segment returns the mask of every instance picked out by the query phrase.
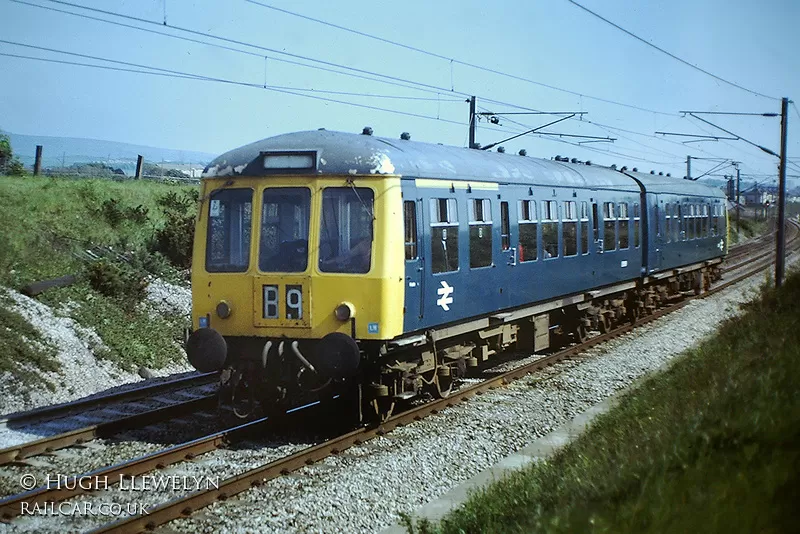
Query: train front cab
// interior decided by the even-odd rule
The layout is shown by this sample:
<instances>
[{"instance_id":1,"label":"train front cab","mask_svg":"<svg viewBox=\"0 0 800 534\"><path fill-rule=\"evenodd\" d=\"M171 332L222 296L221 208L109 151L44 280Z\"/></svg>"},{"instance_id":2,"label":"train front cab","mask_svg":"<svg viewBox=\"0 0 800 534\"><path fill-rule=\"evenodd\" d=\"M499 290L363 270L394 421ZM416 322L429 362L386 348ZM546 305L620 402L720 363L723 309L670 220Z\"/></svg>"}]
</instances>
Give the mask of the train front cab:
<instances>
[{"instance_id":1,"label":"train front cab","mask_svg":"<svg viewBox=\"0 0 800 534\"><path fill-rule=\"evenodd\" d=\"M315 396L355 377L365 350L402 333L403 281L403 236L400 230L402 204L399 179L385 176L286 176L214 178L203 180L201 206L196 228L192 275L194 331L187 342L187 353L193 366L203 372L225 369L222 378L233 390L234 400L249 406L257 401L270 403ZM245 391L258 398L237 399L237 390Z\"/></svg>"}]
</instances>

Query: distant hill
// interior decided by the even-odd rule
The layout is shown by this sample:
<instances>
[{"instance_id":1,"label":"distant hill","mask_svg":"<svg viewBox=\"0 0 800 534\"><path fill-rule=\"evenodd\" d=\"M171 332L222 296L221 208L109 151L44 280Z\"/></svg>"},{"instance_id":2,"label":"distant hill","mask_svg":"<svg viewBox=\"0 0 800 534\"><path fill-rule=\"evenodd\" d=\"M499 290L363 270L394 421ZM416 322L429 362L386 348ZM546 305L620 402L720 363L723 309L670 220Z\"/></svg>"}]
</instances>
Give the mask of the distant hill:
<instances>
[{"instance_id":1,"label":"distant hill","mask_svg":"<svg viewBox=\"0 0 800 534\"><path fill-rule=\"evenodd\" d=\"M133 174L135 167L137 155L141 154L147 162L156 163L193 164L202 167L218 155L216 154L184 150L166 149L119 142L81 138L24 135L4 132L8 135L14 152L28 168L34 164L36 145L43 145L42 165L46 168L68 166L77 163L102 162L116 168L120 168L128 174Z\"/></svg>"}]
</instances>

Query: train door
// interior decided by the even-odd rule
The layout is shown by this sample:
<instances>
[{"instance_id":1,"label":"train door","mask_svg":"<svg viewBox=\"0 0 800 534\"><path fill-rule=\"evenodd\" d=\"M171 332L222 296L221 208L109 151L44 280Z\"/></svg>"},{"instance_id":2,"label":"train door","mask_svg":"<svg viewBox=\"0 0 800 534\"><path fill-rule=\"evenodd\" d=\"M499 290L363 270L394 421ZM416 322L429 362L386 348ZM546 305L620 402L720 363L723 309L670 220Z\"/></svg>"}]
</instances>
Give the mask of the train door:
<instances>
[{"instance_id":1,"label":"train door","mask_svg":"<svg viewBox=\"0 0 800 534\"><path fill-rule=\"evenodd\" d=\"M424 271L424 247L420 244L421 237L425 235L423 231L423 218L422 201L417 196L416 187L407 187L404 183L403 192L404 255L405 259L405 302L404 331L411 331L416 330L424 318L424 284L425 280Z\"/></svg>"},{"instance_id":2,"label":"train door","mask_svg":"<svg viewBox=\"0 0 800 534\"><path fill-rule=\"evenodd\" d=\"M663 262L665 247L668 242L667 235L671 230L667 224L670 220L668 211L669 205L664 203L664 200L660 198L658 194L650 194L647 200L643 201L648 213L644 238L647 256L647 273L658 271L663 268ZM653 244L652 248L649 243Z\"/></svg>"},{"instance_id":3,"label":"train door","mask_svg":"<svg viewBox=\"0 0 800 534\"><path fill-rule=\"evenodd\" d=\"M499 247L494 248L500 252L496 263L500 276L500 291L501 297L500 302L503 307L514 305L513 294L519 287L518 273L516 267L519 260L518 253L518 238L513 229L517 227L516 211L512 210L508 201L502 200L500 204Z\"/></svg>"}]
</instances>

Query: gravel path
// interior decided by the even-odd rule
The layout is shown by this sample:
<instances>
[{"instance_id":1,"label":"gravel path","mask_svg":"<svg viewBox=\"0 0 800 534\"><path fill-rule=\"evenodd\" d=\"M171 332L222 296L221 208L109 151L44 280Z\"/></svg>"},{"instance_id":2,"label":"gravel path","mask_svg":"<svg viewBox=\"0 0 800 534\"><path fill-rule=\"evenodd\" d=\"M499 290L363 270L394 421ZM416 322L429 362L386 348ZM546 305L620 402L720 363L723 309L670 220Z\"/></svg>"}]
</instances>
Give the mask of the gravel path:
<instances>
[{"instance_id":1,"label":"gravel path","mask_svg":"<svg viewBox=\"0 0 800 534\"><path fill-rule=\"evenodd\" d=\"M748 281L704 300L690 303L680 311L588 352L584 358L560 363L546 370L405 427L286 477L280 478L225 502L217 503L187 519L171 522L164 531L191 532L217 531L230 532L254 531L273 532L375 532L395 522L400 512L410 512L558 426L647 373L658 368L705 337L714 333L723 320L739 313L739 304L753 298L764 276L754 276ZM221 465L218 474L241 470L233 463Z\"/></svg>"}]
</instances>

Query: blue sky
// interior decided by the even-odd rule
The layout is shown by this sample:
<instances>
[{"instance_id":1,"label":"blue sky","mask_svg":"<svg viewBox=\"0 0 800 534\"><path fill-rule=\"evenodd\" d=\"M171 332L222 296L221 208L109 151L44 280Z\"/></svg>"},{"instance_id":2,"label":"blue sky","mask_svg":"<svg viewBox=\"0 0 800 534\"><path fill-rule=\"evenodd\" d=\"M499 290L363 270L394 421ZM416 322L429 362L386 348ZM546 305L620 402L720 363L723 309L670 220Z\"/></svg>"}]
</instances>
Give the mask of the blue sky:
<instances>
[{"instance_id":1,"label":"blue sky","mask_svg":"<svg viewBox=\"0 0 800 534\"><path fill-rule=\"evenodd\" d=\"M582 139L526 136L503 144L509 152L525 148L529 155L549 158L557 154L684 176L686 157L738 159L743 175L765 181L776 175L777 159L739 140L682 144L688 138L654 136L655 131L726 135L695 119L680 117L679 110L779 112L781 102L732 87L656 51L565 0L488 2L469 0L427 2L266 0L262 3L405 44L457 60L450 62L240 0L221 2L177 0L71 0L67 2L155 22L150 24L46 0L0 1L0 45L0 53L141 70L145 69L11 44L16 43L87 55L237 83L224 83L105 70L0 55L0 128L14 133L83 137L217 153L279 133L320 128L357 132L369 124L378 136L395 137L407 130L415 140L466 145L468 110L464 95L477 95L479 110L502 111L588 111L584 121L568 120L545 129L550 132L616 138L615 143L574 144ZM800 1L674 0L669 2L578 0L581 4L652 43L720 77L765 95L800 99L800 39L795 25L800 18ZM723 116L703 117L777 153L780 127L778 118ZM500 116L500 126L480 122L477 140L485 145L553 120L552 116ZM800 175L800 114L790 105L789 132L789 174ZM27 5L34 4L235 48L244 54ZM398 111L391 113L263 89L264 84L306 94ZM381 79L387 83L344 75L337 64L425 85ZM565 92L469 67L458 60L571 91ZM694 176L710 169L718 162L698 159L692 164ZM243 42L235 44L179 31L176 27ZM592 97L619 102L645 110L603 102Z\"/></svg>"}]
</instances>

